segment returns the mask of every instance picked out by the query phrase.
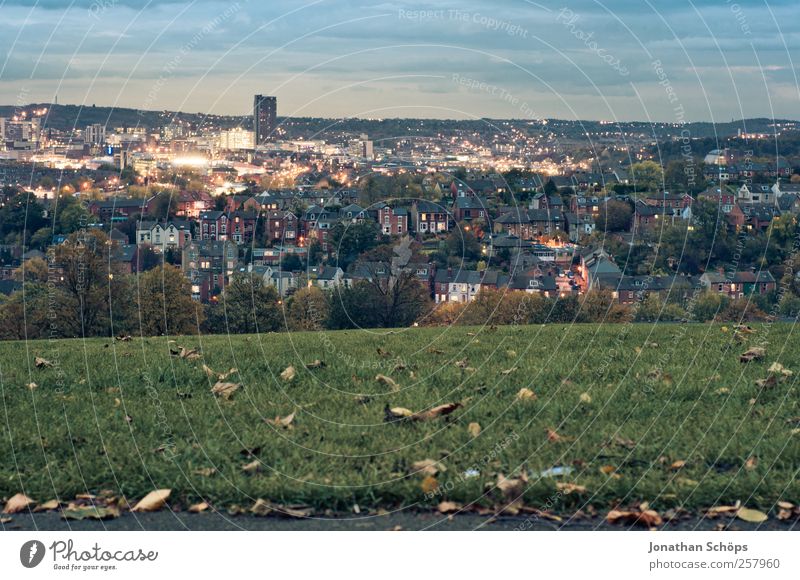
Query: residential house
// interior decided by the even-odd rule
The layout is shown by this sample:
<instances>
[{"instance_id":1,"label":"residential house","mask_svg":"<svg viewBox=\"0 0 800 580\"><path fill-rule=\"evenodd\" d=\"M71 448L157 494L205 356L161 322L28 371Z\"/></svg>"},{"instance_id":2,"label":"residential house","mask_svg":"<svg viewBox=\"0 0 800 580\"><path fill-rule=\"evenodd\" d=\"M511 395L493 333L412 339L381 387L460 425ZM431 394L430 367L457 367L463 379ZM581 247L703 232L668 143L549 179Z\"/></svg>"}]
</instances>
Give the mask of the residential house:
<instances>
[{"instance_id":1,"label":"residential house","mask_svg":"<svg viewBox=\"0 0 800 580\"><path fill-rule=\"evenodd\" d=\"M456 197L454 204L453 215L456 222L474 222L472 221L488 222L488 216L487 203L485 199L475 196L468 196L464 197Z\"/></svg>"},{"instance_id":2,"label":"residential house","mask_svg":"<svg viewBox=\"0 0 800 580\"><path fill-rule=\"evenodd\" d=\"M339 266L315 266L308 269L309 286L314 285L321 289L325 290L337 288L344 284L344 272Z\"/></svg>"},{"instance_id":3,"label":"residential house","mask_svg":"<svg viewBox=\"0 0 800 580\"><path fill-rule=\"evenodd\" d=\"M176 216L193 219L198 219L202 213L211 210L215 204L213 197L209 194L205 192L194 192L182 191L176 197L174 201L176 209Z\"/></svg>"},{"instance_id":4,"label":"residential house","mask_svg":"<svg viewBox=\"0 0 800 580\"><path fill-rule=\"evenodd\" d=\"M204 275L208 275L208 283L210 292L215 292L225 287L231 277L238 269L238 249L235 243L225 240L212 240L192 240L184 246L182 254L182 269L193 284L201 282ZM196 294L193 288L193 295L200 294L201 288L198 289Z\"/></svg>"},{"instance_id":5,"label":"residential house","mask_svg":"<svg viewBox=\"0 0 800 580\"><path fill-rule=\"evenodd\" d=\"M293 243L298 237L298 233L299 223L296 215L290 211L282 210L268 210L263 216L267 238L270 243L282 243L286 242Z\"/></svg>"},{"instance_id":6,"label":"residential house","mask_svg":"<svg viewBox=\"0 0 800 580\"><path fill-rule=\"evenodd\" d=\"M462 270L461 269L455 272L451 269L437 271L434 280L434 296L436 304L448 302L467 303L475 299L481 289L483 273L478 271Z\"/></svg>"},{"instance_id":7,"label":"residential house","mask_svg":"<svg viewBox=\"0 0 800 580\"><path fill-rule=\"evenodd\" d=\"M709 290L726 296L732 299L744 298L753 295L764 295L776 289L777 285L775 278L769 271L764 270L756 272L752 271L725 272L724 269L712 272L706 272L699 278L702 285Z\"/></svg>"},{"instance_id":8,"label":"residential house","mask_svg":"<svg viewBox=\"0 0 800 580\"><path fill-rule=\"evenodd\" d=\"M450 224L450 215L446 208L439 204L427 201L415 201L412 207L412 216L415 229L418 234L437 233L448 232Z\"/></svg>"},{"instance_id":9,"label":"residential house","mask_svg":"<svg viewBox=\"0 0 800 580\"><path fill-rule=\"evenodd\" d=\"M403 208L394 208L386 204L380 204L377 210L377 220L384 235L396 236L397 235L405 235L408 230L408 211Z\"/></svg>"},{"instance_id":10,"label":"residential house","mask_svg":"<svg viewBox=\"0 0 800 580\"><path fill-rule=\"evenodd\" d=\"M137 222L136 235L136 246L149 245L164 253L169 249L173 250L182 249L184 245L192 240L191 229L191 225L188 221L180 220L172 220L164 222L144 221Z\"/></svg>"}]
</instances>

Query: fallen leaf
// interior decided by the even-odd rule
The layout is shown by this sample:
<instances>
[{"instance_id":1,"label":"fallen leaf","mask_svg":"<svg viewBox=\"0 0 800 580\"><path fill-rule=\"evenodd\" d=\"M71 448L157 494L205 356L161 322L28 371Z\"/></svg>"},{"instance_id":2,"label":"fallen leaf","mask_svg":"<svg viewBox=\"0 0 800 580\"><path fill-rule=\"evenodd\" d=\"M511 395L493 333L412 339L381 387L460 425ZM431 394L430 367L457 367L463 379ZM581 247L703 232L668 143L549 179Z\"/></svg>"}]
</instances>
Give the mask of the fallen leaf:
<instances>
[{"instance_id":1,"label":"fallen leaf","mask_svg":"<svg viewBox=\"0 0 800 580\"><path fill-rule=\"evenodd\" d=\"M293 366L289 366L280 374L280 378L285 381L290 381L294 379L296 375L296 372Z\"/></svg>"},{"instance_id":2,"label":"fallen leaf","mask_svg":"<svg viewBox=\"0 0 800 580\"><path fill-rule=\"evenodd\" d=\"M18 493L9 499L5 505L3 513L10 514L18 513L23 511L36 502L27 496L21 493Z\"/></svg>"},{"instance_id":3,"label":"fallen leaf","mask_svg":"<svg viewBox=\"0 0 800 580\"><path fill-rule=\"evenodd\" d=\"M199 502L201 503L194 504L189 507L188 510L191 513L200 513L207 510L211 506L206 502Z\"/></svg>"},{"instance_id":4,"label":"fallen leaf","mask_svg":"<svg viewBox=\"0 0 800 580\"><path fill-rule=\"evenodd\" d=\"M165 504L171 493L171 489L159 489L149 493L143 498L132 508L131 512L150 512L160 510Z\"/></svg>"},{"instance_id":5,"label":"fallen leaf","mask_svg":"<svg viewBox=\"0 0 800 580\"><path fill-rule=\"evenodd\" d=\"M414 415L413 411L402 407L395 407L390 409L387 404L384 410L385 420L386 422L390 422L397 421L403 419L407 419Z\"/></svg>"},{"instance_id":6,"label":"fallen leaf","mask_svg":"<svg viewBox=\"0 0 800 580\"><path fill-rule=\"evenodd\" d=\"M382 384L389 386L392 390L394 392L401 390L401 386L389 377L381 374L375 376L375 380Z\"/></svg>"},{"instance_id":7,"label":"fallen leaf","mask_svg":"<svg viewBox=\"0 0 800 580\"><path fill-rule=\"evenodd\" d=\"M605 466L600 467L600 472L608 476L615 474L616 470L617 469L613 466L609 465L605 465Z\"/></svg>"},{"instance_id":8,"label":"fallen leaf","mask_svg":"<svg viewBox=\"0 0 800 580\"><path fill-rule=\"evenodd\" d=\"M310 370L313 369L325 368L326 364L325 362L318 359L312 362L307 364L306 368Z\"/></svg>"},{"instance_id":9,"label":"fallen leaf","mask_svg":"<svg viewBox=\"0 0 800 580\"><path fill-rule=\"evenodd\" d=\"M252 474L257 473L261 471L261 464L260 460L256 459L251 462L243 466L242 469L245 473Z\"/></svg>"},{"instance_id":10,"label":"fallen leaf","mask_svg":"<svg viewBox=\"0 0 800 580\"><path fill-rule=\"evenodd\" d=\"M762 347L752 347L740 356L740 362L745 363L750 362L754 360L760 360L764 358L766 350Z\"/></svg>"},{"instance_id":11,"label":"fallen leaf","mask_svg":"<svg viewBox=\"0 0 800 580\"><path fill-rule=\"evenodd\" d=\"M273 506L268 502L264 500L259 498L249 510L251 514L262 517L271 514L274 510Z\"/></svg>"},{"instance_id":12,"label":"fallen leaf","mask_svg":"<svg viewBox=\"0 0 800 580\"><path fill-rule=\"evenodd\" d=\"M425 459L423 460L414 462L411 467L412 469L412 473L419 473L428 476L434 476L441 472L446 471L446 468L438 461L431 459Z\"/></svg>"},{"instance_id":13,"label":"fallen leaf","mask_svg":"<svg viewBox=\"0 0 800 580\"><path fill-rule=\"evenodd\" d=\"M0 524L7 524L12 522L13 520L13 518L0 518Z\"/></svg>"},{"instance_id":14,"label":"fallen leaf","mask_svg":"<svg viewBox=\"0 0 800 580\"><path fill-rule=\"evenodd\" d=\"M460 504L455 502L449 501L441 501L437 507L438 511L443 514L451 513L460 511L464 507Z\"/></svg>"},{"instance_id":15,"label":"fallen leaf","mask_svg":"<svg viewBox=\"0 0 800 580\"><path fill-rule=\"evenodd\" d=\"M758 459L754 456L750 456L746 461L744 465L745 470L750 471L755 470L758 464Z\"/></svg>"},{"instance_id":16,"label":"fallen leaf","mask_svg":"<svg viewBox=\"0 0 800 580\"><path fill-rule=\"evenodd\" d=\"M294 412L284 417L276 416L275 419L267 419L266 422L274 426L288 429L292 428L292 424L295 418L296 413Z\"/></svg>"},{"instance_id":17,"label":"fallen leaf","mask_svg":"<svg viewBox=\"0 0 800 580\"><path fill-rule=\"evenodd\" d=\"M473 437L478 437L481 432L481 427L479 423L475 422L471 422L468 426L468 430L469 434Z\"/></svg>"},{"instance_id":18,"label":"fallen leaf","mask_svg":"<svg viewBox=\"0 0 800 580\"><path fill-rule=\"evenodd\" d=\"M705 511L706 516L712 518L722 515L733 515L739 510L741 505L738 500L735 505L731 505L715 506L710 508Z\"/></svg>"},{"instance_id":19,"label":"fallen leaf","mask_svg":"<svg viewBox=\"0 0 800 580\"><path fill-rule=\"evenodd\" d=\"M624 522L634 525L638 525L650 528L662 525L663 521L661 517L656 511L648 509L627 511L621 510L611 510L607 515L607 519L608 523L612 524Z\"/></svg>"},{"instance_id":20,"label":"fallen leaf","mask_svg":"<svg viewBox=\"0 0 800 580\"><path fill-rule=\"evenodd\" d=\"M27 388L32 391L38 388L38 385L34 382L32 382L27 385Z\"/></svg>"},{"instance_id":21,"label":"fallen leaf","mask_svg":"<svg viewBox=\"0 0 800 580\"><path fill-rule=\"evenodd\" d=\"M564 492L564 494L577 493L585 493L587 490L585 486L578 485L574 483L564 482L556 482L556 488L560 491Z\"/></svg>"},{"instance_id":22,"label":"fallen leaf","mask_svg":"<svg viewBox=\"0 0 800 580\"><path fill-rule=\"evenodd\" d=\"M210 377L214 377L218 375L215 371L205 364L203 364L201 368L205 373L205 374Z\"/></svg>"},{"instance_id":23,"label":"fallen leaf","mask_svg":"<svg viewBox=\"0 0 800 580\"><path fill-rule=\"evenodd\" d=\"M512 367L512 368L505 370L501 371L500 375L505 375L505 376L509 375L517 370L517 367Z\"/></svg>"},{"instance_id":24,"label":"fallen leaf","mask_svg":"<svg viewBox=\"0 0 800 580\"><path fill-rule=\"evenodd\" d=\"M61 515L62 519L71 520L83 520L87 519L104 520L116 518L120 516L120 510L113 506L83 506L62 510Z\"/></svg>"},{"instance_id":25,"label":"fallen leaf","mask_svg":"<svg viewBox=\"0 0 800 580\"><path fill-rule=\"evenodd\" d=\"M744 521L752 523L760 523L768 520L768 516L762 512L754 509L747 508L741 507L736 513L736 517Z\"/></svg>"},{"instance_id":26,"label":"fallen leaf","mask_svg":"<svg viewBox=\"0 0 800 580\"><path fill-rule=\"evenodd\" d=\"M768 372L773 374L780 375L786 378L793 376L793 371L786 368L781 364L777 362L775 362L769 367Z\"/></svg>"},{"instance_id":27,"label":"fallen leaf","mask_svg":"<svg viewBox=\"0 0 800 580\"><path fill-rule=\"evenodd\" d=\"M548 441L553 442L558 442L562 441L562 438L555 430L551 429L546 429L547 437Z\"/></svg>"},{"instance_id":28,"label":"fallen leaf","mask_svg":"<svg viewBox=\"0 0 800 580\"><path fill-rule=\"evenodd\" d=\"M516 396L516 399L521 400L536 400L537 398L536 394L531 390L527 388L523 388L519 390Z\"/></svg>"},{"instance_id":29,"label":"fallen leaf","mask_svg":"<svg viewBox=\"0 0 800 580\"><path fill-rule=\"evenodd\" d=\"M212 387L211 391L215 396L220 396L226 400L230 399L235 391L239 389L241 385L237 383L223 382L218 382Z\"/></svg>"},{"instance_id":30,"label":"fallen leaf","mask_svg":"<svg viewBox=\"0 0 800 580\"><path fill-rule=\"evenodd\" d=\"M461 360L456 362L455 365L459 368L466 369L469 365L469 363L468 358L465 358Z\"/></svg>"},{"instance_id":31,"label":"fallen leaf","mask_svg":"<svg viewBox=\"0 0 800 580\"><path fill-rule=\"evenodd\" d=\"M57 509L60 507L60 502L54 499L46 502L36 507L33 511L36 512L45 511L49 511Z\"/></svg>"},{"instance_id":32,"label":"fallen leaf","mask_svg":"<svg viewBox=\"0 0 800 580\"><path fill-rule=\"evenodd\" d=\"M36 368L48 368L53 366L53 363L47 360L40 357L35 357L34 363L35 363Z\"/></svg>"},{"instance_id":33,"label":"fallen leaf","mask_svg":"<svg viewBox=\"0 0 800 580\"><path fill-rule=\"evenodd\" d=\"M379 347L376 350L377 354L382 357L387 358L391 357L392 356L391 352L385 350Z\"/></svg>"},{"instance_id":34,"label":"fallen leaf","mask_svg":"<svg viewBox=\"0 0 800 580\"><path fill-rule=\"evenodd\" d=\"M585 404L589 404L593 401L589 393L582 393L580 396L580 402L584 403Z\"/></svg>"},{"instance_id":35,"label":"fallen leaf","mask_svg":"<svg viewBox=\"0 0 800 580\"><path fill-rule=\"evenodd\" d=\"M670 465L670 469L676 471L682 469L686 464L687 463L683 460L678 460L674 462Z\"/></svg>"},{"instance_id":36,"label":"fallen leaf","mask_svg":"<svg viewBox=\"0 0 800 580\"><path fill-rule=\"evenodd\" d=\"M437 489L439 485L437 479L431 475L427 475L423 480L420 486L423 493L427 494L431 493Z\"/></svg>"},{"instance_id":37,"label":"fallen leaf","mask_svg":"<svg viewBox=\"0 0 800 580\"><path fill-rule=\"evenodd\" d=\"M507 350L506 352L506 356L510 358L514 358L518 356L517 355L516 351L512 350Z\"/></svg>"},{"instance_id":38,"label":"fallen leaf","mask_svg":"<svg viewBox=\"0 0 800 580\"><path fill-rule=\"evenodd\" d=\"M434 419L443 416L447 416L462 406L461 403L450 403L446 404L443 404L426 411L414 414L410 418L416 421L425 421Z\"/></svg>"},{"instance_id":39,"label":"fallen leaf","mask_svg":"<svg viewBox=\"0 0 800 580\"><path fill-rule=\"evenodd\" d=\"M194 470L193 473L200 476L207 477L211 477L217 473L217 469L213 467L205 467L207 468L202 468Z\"/></svg>"}]
</instances>

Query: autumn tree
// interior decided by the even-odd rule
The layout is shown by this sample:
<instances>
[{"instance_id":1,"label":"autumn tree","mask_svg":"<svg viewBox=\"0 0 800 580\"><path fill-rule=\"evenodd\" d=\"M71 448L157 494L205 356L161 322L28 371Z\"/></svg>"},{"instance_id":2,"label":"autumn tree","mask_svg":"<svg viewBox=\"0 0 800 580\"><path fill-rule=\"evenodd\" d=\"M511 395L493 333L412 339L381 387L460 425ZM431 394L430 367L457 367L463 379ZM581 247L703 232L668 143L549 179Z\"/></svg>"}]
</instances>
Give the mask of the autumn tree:
<instances>
[{"instance_id":1,"label":"autumn tree","mask_svg":"<svg viewBox=\"0 0 800 580\"><path fill-rule=\"evenodd\" d=\"M259 276L245 274L234 277L221 294L217 303L209 307L206 328L215 333L226 334L252 334L277 331L282 325L282 315L279 303L280 298L275 288L265 284L263 278Z\"/></svg>"},{"instance_id":2,"label":"autumn tree","mask_svg":"<svg viewBox=\"0 0 800 580\"><path fill-rule=\"evenodd\" d=\"M322 290L316 287L302 288L294 293L288 301L285 309L286 323L289 330L298 331L315 331L323 329L327 324L330 313L329 296Z\"/></svg>"},{"instance_id":3,"label":"autumn tree","mask_svg":"<svg viewBox=\"0 0 800 580\"><path fill-rule=\"evenodd\" d=\"M138 290L138 306L141 334L151 336L193 334L197 332L204 319L202 308L192 299L190 282L179 269L171 265L162 265L140 275Z\"/></svg>"}]
</instances>

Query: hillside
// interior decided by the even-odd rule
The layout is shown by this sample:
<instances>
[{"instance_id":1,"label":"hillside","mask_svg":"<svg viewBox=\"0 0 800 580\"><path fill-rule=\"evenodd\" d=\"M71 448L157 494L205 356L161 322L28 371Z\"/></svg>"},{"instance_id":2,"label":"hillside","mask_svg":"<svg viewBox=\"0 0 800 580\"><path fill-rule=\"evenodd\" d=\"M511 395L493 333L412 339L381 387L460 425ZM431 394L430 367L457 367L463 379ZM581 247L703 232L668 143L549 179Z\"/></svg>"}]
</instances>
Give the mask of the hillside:
<instances>
[{"instance_id":1,"label":"hillside","mask_svg":"<svg viewBox=\"0 0 800 580\"><path fill-rule=\"evenodd\" d=\"M104 340L2 343L0 370L4 418L0 438L0 499L22 491L40 503L57 497L65 502L81 493L122 495L136 499L156 488L171 489L174 505L185 507L202 499L220 507L249 506L258 498L281 504L306 504L316 511L389 508L397 506L434 506L444 499L489 507L514 498L495 487L499 476L528 478L522 487L525 505L562 513L649 501L657 511L681 506L693 510L737 501L769 511L779 499L799 499L800 445L796 445L800 409L795 376L758 388L773 361L800 371L800 352L792 325L763 326L742 344L718 325L591 325L355 331L167 339ZM749 345L767 342L767 357L744 365L738 358ZM391 421L386 406L418 413L451 403L462 406ZM208 370L229 373L228 385L216 396L210 391L219 378ZM203 353L184 357L169 354L180 346ZM291 365L295 376L287 380L279 375ZM37 369L35 356L53 363Z\"/></svg>"}]
</instances>

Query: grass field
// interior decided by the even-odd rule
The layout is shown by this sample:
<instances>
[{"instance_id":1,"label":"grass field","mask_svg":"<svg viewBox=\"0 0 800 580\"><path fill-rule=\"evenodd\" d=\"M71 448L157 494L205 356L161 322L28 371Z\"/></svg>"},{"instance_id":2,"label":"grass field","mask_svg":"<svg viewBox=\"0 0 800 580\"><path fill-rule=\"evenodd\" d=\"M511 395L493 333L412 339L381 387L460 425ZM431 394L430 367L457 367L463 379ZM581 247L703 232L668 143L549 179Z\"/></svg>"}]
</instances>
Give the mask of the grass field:
<instances>
[{"instance_id":1,"label":"grass field","mask_svg":"<svg viewBox=\"0 0 800 580\"><path fill-rule=\"evenodd\" d=\"M800 501L800 405L795 374L764 390L756 385L774 361L800 372L800 338L791 325L761 326L738 343L730 329L703 325L552 325L491 329L456 328L199 337L152 339L0 343L0 499L22 492L40 502L107 490L136 499L157 488L172 488L171 500L184 507L202 499L219 506L250 505L258 498L281 504L308 504L321 511L436 505L443 499L489 506L500 502L502 494L495 488L498 476L527 475L525 503L566 513L591 505L600 510L647 500L656 510L679 506L693 510L737 501L770 512L778 500ZM464 405L450 414L424 421L386 421L385 406L419 412L454 401ZM217 378L206 375L203 364L218 372L239 369L226 380L243 385L228 399L210 393ZM764 359L743 365L738 355L754 344L767 345ZM201 349L203 358L187 359L169 354L177 346ZM428 477L412 464L429 458L438 462L436 476ZM573 483L586 488L566 495L556 484ZM291 364L297 375L287 382L278 375ZM517 399L522 388L533 390L537 398ZM37 369L34 357L46 358L53 366ZM546 475L553 468L567 467L568 475ZM294 414L288 428L273 420ZM392 378L398 388L374 378L379 374ZM324 360L323 368L306 369L304 364Z\"/></svg>"}]
</instances>

